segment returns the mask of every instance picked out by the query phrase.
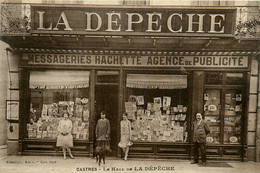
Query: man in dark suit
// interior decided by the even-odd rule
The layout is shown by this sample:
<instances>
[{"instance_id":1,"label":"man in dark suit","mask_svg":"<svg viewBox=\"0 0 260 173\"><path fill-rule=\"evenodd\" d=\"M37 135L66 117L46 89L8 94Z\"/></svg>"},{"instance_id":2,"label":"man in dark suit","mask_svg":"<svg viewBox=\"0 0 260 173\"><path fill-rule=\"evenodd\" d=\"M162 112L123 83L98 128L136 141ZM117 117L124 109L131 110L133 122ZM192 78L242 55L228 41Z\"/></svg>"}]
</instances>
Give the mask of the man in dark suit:
<instances>
[{"instance_id":1,"label":"man in dark suit","mask_svg":"<svg viewBox=\"0 0 260 173\"><path fill-rule=\"evenodd\" d=\"M209 126L206 123L202 118L202 114L201 113L197 113L196 116L196 120L192 123L193 137L194 156L194 158L193 162L191 162L191 164L195 164L198 163L199 159L199 149L201 153L201 155L202 165L205 166L206 164L206 137L210 132Z\"/></svg>"}]
</instances>

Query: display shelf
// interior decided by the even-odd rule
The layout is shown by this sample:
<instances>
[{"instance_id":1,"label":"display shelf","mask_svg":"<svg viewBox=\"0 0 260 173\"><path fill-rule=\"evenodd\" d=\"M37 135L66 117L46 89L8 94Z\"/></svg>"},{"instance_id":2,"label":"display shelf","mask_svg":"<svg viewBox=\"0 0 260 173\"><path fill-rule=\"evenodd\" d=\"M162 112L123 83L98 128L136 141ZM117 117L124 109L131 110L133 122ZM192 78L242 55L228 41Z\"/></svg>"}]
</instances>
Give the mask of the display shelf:
<instances>
[{"instance_id":1,"label":"display shelf","mask_svg":"<svg viewBox=\"0 0 260 173\"><path fill-rule=\"evenodd\" d=\"M35 142L46 143L53 142L57 142L57 139L55 138L26 138L21 141L25 141L30 142L30 141ZM94 142L92 142L87 140L81 139L73 139L73 142L82 143L90 144Z\"/></svg>"},{"instance_id":2,"label":"display shelf","mask_svg":"<svg viewBox=\"0 0 260 173\"><path fill-rule=\"evenodd\" d=\"M212 130L211 133L219 133L221 132L217 131Z\"/></svg>"},{"instance_id":3,"label":"display shelf","mask_svg":"<svg viewBox=\"0 0 260 173\"><path fill-rule=\"evenodd\" d=\"M186 122L186 120L169 120L171 121L175 121L182 122Z\"/></svg>"},{"instance_id":4,"label":"display shelf","mask_svg":"<svg viewBox=\"0 0 260 173\"><path fill-rule=\"evenodd\" d=\"M157 145L176 146L176 145L178 146L182 146L193 145L188 142L173 142L175 143L171 142L150 142L140 141L136 141L135 140L134 145L139 144L144 145L148 145L152 144Z\"/></svg>"},{"instance_id":5,"label":"display shelf","mask_svg":"<svg viewBox=\"0 0 260 173\"><path fill-rule=\"evenodd\" d=\"M209 126L219 126L220 124L221 123L217 123L207 122Z\"/></svg>"},{"instance_id":6,"label":"display shelf","mask_svg":"<svg viewBox=\"0 0 260 173\"><path fill-rule=\"evenodd\" d=\"M227 114L223 115L226 117L235 117L239 115L225 115Z\"/></svg>"}]
</instances>

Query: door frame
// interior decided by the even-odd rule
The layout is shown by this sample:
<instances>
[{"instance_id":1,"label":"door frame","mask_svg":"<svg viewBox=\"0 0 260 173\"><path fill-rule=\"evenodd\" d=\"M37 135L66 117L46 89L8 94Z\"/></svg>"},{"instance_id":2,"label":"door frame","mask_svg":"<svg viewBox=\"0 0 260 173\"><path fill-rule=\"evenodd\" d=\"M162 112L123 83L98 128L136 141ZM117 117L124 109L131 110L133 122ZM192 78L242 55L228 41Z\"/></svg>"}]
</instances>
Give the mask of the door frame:
<instances>
[{"instance_id":1,"label":"door frame","mask_svg":"<svg viewBox=\"0 0 260 173\"><path fill-rule=\"evenodd\" d=\"M117 86L117 100L118 98L117 105L117 113L116 117L117 125L117 132L116 143L119 143L120 139L120 126L121 116L123 112L122 107L123 109L124 87L123 70L110 69L110 70L97 69L95 70L91 70L90 86L91 86L90 96L92 101L91 100L92 119L92 127L91 125L92 131L93 151L95 150L95 138L94 134L95 128L95 122L94 120L96 115L95 114L95 109L96 91L96 87L99 86ZM118 72L118 82L116 83L98 83L97 80L97 72L99 71L114 71ZM117 146L115 157L120 157L121 153L121 151Z\"/></svg>"}]
</instances>

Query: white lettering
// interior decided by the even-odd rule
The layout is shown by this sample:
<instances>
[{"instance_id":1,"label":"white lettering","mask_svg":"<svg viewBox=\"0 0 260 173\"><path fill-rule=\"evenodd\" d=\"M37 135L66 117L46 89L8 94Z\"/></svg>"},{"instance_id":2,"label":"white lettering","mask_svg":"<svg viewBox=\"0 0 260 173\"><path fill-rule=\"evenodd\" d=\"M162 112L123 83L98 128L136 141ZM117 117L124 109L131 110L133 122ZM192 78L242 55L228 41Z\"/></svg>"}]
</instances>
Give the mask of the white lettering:
<instances>
[{"instance_id":1,"label":"white lettering","mask_svg":"<svg viewBox=\"0 0 260 173\"><path fill-rule=\"evenodd\" d=\"M148 29L145 31L150 32L161 32L161 25L159 25L159 20L161 19L162 14L160 13L147 13L148 17ZM152 25L155 24L156 24L157 28L159 26L159 29L155 30L153 30ZM157 21L153 21L153 16L156 16L155 15L160 17L155 20Z\"/></svg>"},{"instance_id":2,"label":"white lettering","mask_svg":"<svg viewBox=\"0 0 260 173\"><path fill-rule=\"evenodd\" d=\"M105 31L121 31L121 25L122 24L118 25L118 19L121 19L121 13L106 13L108 16L108 29ZM115 25L119 27L118 28L114 30L112 28L112 23L117 24ZM115 18L117 19L113 21L112 19L113 15L117 15L118 17L119 18Z\"/></svg>"},{"instance_id":3,"label":"white lettering","mask_svg":"<svg viewBox=\"0 0 260 173\"><path fill-rule=\"evenodd\" d=\"M194 31L193 30L193 24L197 24L199 25L197 33L198 32L204 32L203 29L203 16L204 18L205 14L197 14L199 17L199 21L197 22L193 22L193 16L196 14L186 14L190 17L187 18L189 18L188 22L189 26L188 27L188 31L186 32L196 32Z\"/></svg>"},{"instance_id":4,"label":"white lettering","mask_svg":"<svg viewBox=\"0 0 260 173\"><path fill-rule=\"evenodd\" d=\"M86 13L88 12L84 13L87 15L87 29L86 27L85 31L97 31L101 28L102 24L102 20L99 14L95 13ZM94 29L91 28L91 23L92 25L91 20L91 16L94 15L96 16L98 20L97 21L98 23L96 28Z\"/></svg>"},{"instance_id":5,"label":"white lettering","mask_svg":"<svg viewBox=\"0 0 260 173\"><path fill-rule=\"evenodd\" d=\"M35 21L37 30L41 30L50 31L52 30L57 31L61 30L68 31L72 31L74 29L80 32L80 26L84 25L84 24L75 25L76 29L71 25L74 25L76 21L84 21L85 23L84 29L87 32L91 31L92 32L139 32L137 33L143 32L158 33L162 32L175 33L224 33L226 21L225 20L226 17L225 14L211 14L207 13L201 14L194 13L190 14L178 12L166 13L155 12L143 13L129 13L117 11L109 12L82 12L86 14L85 19L74 19L70 22L64 12L57 13L59 16L49 12L40 10L35 12L38 17ZM51 19L58 19L56 23ZM206 23L209 26L205 27ZM142 28L143 25L147 28Z\"/></svg>"},{"instance_id":6,"label":"white lettering","mask_svg":"<svg viewBox=\"0 0 260 173\"><path fill-rule=\"evenodd\" d=\"M41 30L51 30L52 28L52 23L51 23L49 28L44 28L43 23L44 19L43 21L43 14L46 12L42 11L37 11L38 14L39 12L39 28L36 29Z\"/></svg>"},{"instance_id":7,"label":"white lettering","mask_svg":"<svg viewBox=\"0 0 260 173\"><path fill-rule=\"evenodd\" d=\"M59 30L58 27L58 25L65 25L65 29L63 30L68 31L72 31L72 28L70 28L68 21L64 12L62 12L59 18L55 28L52 29L55 30ZM63 21L63 23L59 21L62 19Z\"/></svg>"},{"instance_id":8,"label":"white lettering","mask_svg":"<svg viewBox=\"0 0 260 173\"><path fill-rule=\"evenodd\" d=\"M143 16L138 13L126 13L128 16L128 29L126 30L127 32L132 31L133 31L132 26L133 23L137 23L135 24L140 23L143 21ZM135 21L133 21L133 17L134 15L138 16L139 20Z\"/></svg>"},{"instance_id":9,"label":"white lettering","mask_svg":"<svg viewBox=\"0 0 260 173\"><path fill-rule=\"evenodd\" d=\"M218 17L218 16L222 18L224 23L225 18L225 15L223 14L209 14L211 17L211 24L209 33L224 33L224 25L221 25L221 20L218 21L220 22L216 22L216 17ZM219 25L218 26L223 28L219 31L216 31L215 29L215 25Z\"/></svg>"}]
</instances>

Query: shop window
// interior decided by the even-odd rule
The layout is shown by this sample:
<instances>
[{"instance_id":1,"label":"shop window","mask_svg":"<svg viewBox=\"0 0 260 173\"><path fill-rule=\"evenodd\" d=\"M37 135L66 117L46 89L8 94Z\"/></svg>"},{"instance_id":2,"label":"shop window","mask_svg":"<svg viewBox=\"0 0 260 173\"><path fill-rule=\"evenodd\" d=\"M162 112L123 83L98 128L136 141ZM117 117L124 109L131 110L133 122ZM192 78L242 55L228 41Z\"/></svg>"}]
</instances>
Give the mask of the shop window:
<instances>
[{"instance_id":1,"label":"shop window","mask_svg":"<svg viewBox=\"0 0 260 173\"><path fill-rule=\"evenodd\" d=\"M207 142L210 143L233 144L241 144L243 135L243 119L245 112L244 112L246 100L245 99L245 87L242 85L245 84L245 78L244 73L223 73L222 78L218 81L222 81L220 85L216 86L216 90L214 85L206 85L204 95L204 111L205 119L210 126L211 132L207 138ZM206 81L210 81L207 78ZM207 82L211 84L211 82Z\"/></svg>"},{"instance_id":2,"label":"shop window","mask_svg":"<svg viewBox=\"0 0 260 173\"><path fill-rule=\"evenodd\" d=\"M223 73L213 72L208 72L206 73L205 74L205 84L222 84L223 78Z\"/></svg>"},{"instance_id":3,"label":"shop window","mask_svg":"<svg viewBox=\"0 0 260 173\"><path fill-rule=\"evenodd\" d=\"M97 71L97 84L108 83L106 84L116 83L117 85L118 81L118 72L116 71Z\"/></svg>"},{"instance_id":4,"label":"shop window","mask_svg":"<svg viewBox=\"0 0 260 173\"><path fill-rule=\"evenodd\" d=\"M204 113L205 117L204 118L205 120L208 124L210 128L211 132L208 136L207 138L207 142L210 143L219 143L220 141L220 131L221 125L220 127L221 115L220 113L221 109L221 102L220 98L221 92L220 90L206 90L204 94Z\"/></svg>"},{"instance_id":5,"label":"shop window","mask_svg":"<svg viewBox=\"0 0 260 173\"><path fill-rule=\"evenodd\" d=\"M237 144L241 142L241 121L243 109L242 106L243 97L242 90L227 90L226 94L225 95L225 105L224 124L224 143L226 143Z\"/></svg>"},{"instance_id":6,"label":"shop window","mask_svg":"<svg viewBox=\"0 0 260 173\"><path fill-rule=\"evenodd\" d=\"M74 139L79 140L89 140L89 87L89 72L83 71L46 71L42 72L31 72L30 77L30 110L27 119L27 138L38 139L56 139L58 133L57 128L60 120L65 112L69 114L69 117L73 124L72 134ZM61 75L63 77L60 79Z\"/></svg>"},{"instance_id":7,"label":"shop window","mask_svg":"<svg viewBox=\"0 0 260 173\"><path fill-rule=\"evenodd\" d=\"M226 76L227 80L227 84L230 85L243 85L245 81L244 78L243 73L227 73Z\"/></svg>"},{"instance_id":8,"label":"shop window","mask_svg":"<svg viewBox=\"0 0 260 173\"><path fill-rule=\"evenodd\" d=\"M135 142L188 142L188 110L188 103L189 99L187 87L187 76L155 75L141 75L135 76L127 75L127 97L125 101L125 109L131 122L132 131L131 134L132 135L131 139ZM174 81L175 79L179 81L175 86ZM135 81L130 79L135 78ZM158 77L160 80L157 81Z\"/></svg>"}]
</instances>

